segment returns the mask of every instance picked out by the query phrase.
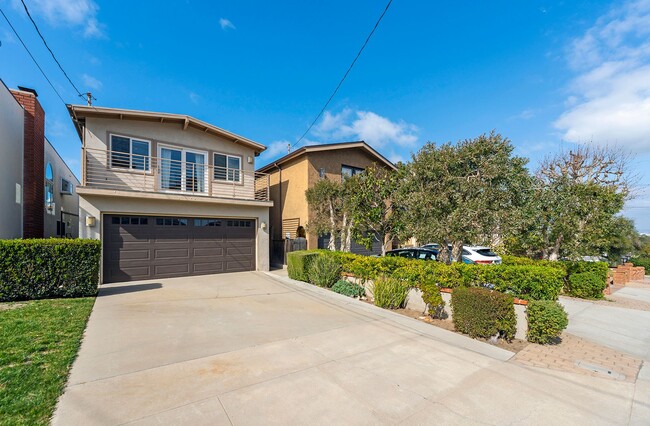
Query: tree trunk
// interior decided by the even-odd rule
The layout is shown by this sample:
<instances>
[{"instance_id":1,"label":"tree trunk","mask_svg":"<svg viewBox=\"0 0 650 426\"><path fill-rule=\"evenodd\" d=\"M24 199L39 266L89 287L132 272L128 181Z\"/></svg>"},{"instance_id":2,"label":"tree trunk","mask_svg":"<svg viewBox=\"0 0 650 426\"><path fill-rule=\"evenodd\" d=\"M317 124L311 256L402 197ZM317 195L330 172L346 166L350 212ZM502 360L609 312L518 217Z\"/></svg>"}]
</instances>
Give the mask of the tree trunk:
<instances>
[{"instance_id":1,"label":"tree trunk","mask_svg":"<svg viewBox=\"0 0 650 426\"><path fill-rule=\"evenodd\" d=\"M351 243L352 221L349 221L346 228L345 235L345 242L344 251L346 252L350 252L351 250Z\"/></svg>"},{"instance_id":2,"label":"tree trunk","mask_svg":"<svg viewBox=\"0 0 650 426\"><path fill-rule=\"evenodd\" d=\"M462 245L463 245L462 241L455 241L452 245L452 251L451 256L453 261L461 262L462 260Z\"/></svg>"},{"instance_id":3,"label":"tree trunk","mask_svg":"<svg viewBox=\"0 0 650 426\"><path fill-rule=\"evenodd\" d=\"M347 222L348 222L347 218L347 214L345 211L343 214L341 231L340 242L340 251L345 252L346 250L346 243L348 236Z\"/></svg>"},{"instance_id":4,"label":"tree trunk","mask_svg":"<svg viewBox=\"0 0 650 426\"><path fill-rule=\"evenodd\" d=\"M548 260L553 261L557 261L559 258L559 252L561 245L562 240L563 240L562 236L559 236L556 240L554 245L551 250L548 256Z\"/></svg>"},{"instance_id":5,"label":"tree trunk","mask_svg":"<svg viewBox=\"0 0 650 426\"><path fill-rule=\"evenodd\" d=\"M334 213L334 209L332 201L330 199L329 203L330 219L331 222L330 237L328 244L328 250L332 251L336 251L336 225Z\"/></svg>"}]
</instances>

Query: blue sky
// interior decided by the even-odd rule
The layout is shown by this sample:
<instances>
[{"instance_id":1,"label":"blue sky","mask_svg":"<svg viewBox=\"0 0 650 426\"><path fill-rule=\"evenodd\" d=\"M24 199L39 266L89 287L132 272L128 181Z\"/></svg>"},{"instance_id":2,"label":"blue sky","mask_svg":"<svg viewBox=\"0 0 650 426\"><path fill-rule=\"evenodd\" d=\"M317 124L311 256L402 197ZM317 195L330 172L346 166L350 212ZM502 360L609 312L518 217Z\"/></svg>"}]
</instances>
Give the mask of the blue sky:
<instances>
[{"instance_id":1,"label":"blue sky","mask_svg":"<svg viewBox=\"0 0 650 426\"><path fill-rule=\"evenodd\" d=\"M616 144L635 154L634 168L640 179L639 195L627 204L625 214L635 220L638 231L650 233L650 72L650 0L621 2L603 1L546 1L438 2L395 0L377 32L322 118L306 138L306 143L364 139L392 160L405 160L426 141L445 142L474 137L494 129L513 140L519 154L530 158L532 170L544 156L577 143ZM286 144L300 137L330 94L386 4L384 0L310 2L300 1L162 1L25 0L44 36L74 82L83 91L93 91L97 105L188 114L266 144L269 148L258 160L259 166L286 153ZM0 18L0 76L9 87L24 86L36 88L47 115L46 135L78 175L81 145L63 105L40 74L4 20ZM0 0L0 5L68 104L81 102L50 57L25 14L19 0Z\"/></svg>"}]
</instances>

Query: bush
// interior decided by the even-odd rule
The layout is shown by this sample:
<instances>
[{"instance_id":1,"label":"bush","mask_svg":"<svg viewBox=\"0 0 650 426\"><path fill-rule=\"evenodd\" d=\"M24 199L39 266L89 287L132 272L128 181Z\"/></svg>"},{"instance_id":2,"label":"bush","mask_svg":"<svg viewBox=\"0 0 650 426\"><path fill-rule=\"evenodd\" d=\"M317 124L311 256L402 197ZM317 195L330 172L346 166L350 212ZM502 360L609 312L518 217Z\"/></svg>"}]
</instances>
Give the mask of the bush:
<instances>
[{"instance_id":1,"label":"bush","mask_svg":"<svg viewBox=\"0 0 650 426\"><path fill-rule=\"evenodd\" d=\"M456 330L474 337L488 338L494 336L503 338L509 341L514 337L516 330L516 319L512 296L482 288L466 288L460 287L453 290L451 302L453 322Z\"/></svg>"},{"instance_id":2,"label":"bush","mask_svg":"<svg viewBox=\"0 0 650 426\"><path fill-rule=\"evenodd\" d=\"M390 309L397 309L402 308L406 305L409 289L408 285L398 279L382 276L374 280L372 287L372 291L374 299L374 304L379 307Z\"/></svg>"},{"instance_id":3,"label":"bush","mask_svg":"<svg viewBox=\"0 0 650 426\"><path fill-rule=\"evenodd\" d=\"M650 258L646 257L638 257L630 259L630 262L636 267L643 267L646 269L646 273L650 273Z\"/></svg>"},{"instance_id":4,"label":"bush","mask_svg":"<svg viewBox=\"0 0 650 426\"><path fill-rule=\"evenodd\" d=\"M310 263L320 254L318 252L310 251L295 251L287 254L287 271L290 278L301 281L308 282L309 280L308 271Z\"/></svg>"},{"instance_id":5,"label":"bush","mask_svg":"<svg viewBox=\"0 0 650 426\"><path fill-rule=\"evenodd\" d=\"M24 240L0 240L0 301L14 301L35 299L95 296L98 290L101 243L97 240L67 239L28 239Z\"/></svg>"},{"instance_id":6,"label":"bush","mask_svg":"<svg viewBox=\"0 0 650 426\"><path fill-rule=\"evenodd\" d=\"M589 272L594 274L601 280L603 284L603 289L606 285L609 271L609 267L607 263L603 262L570 261L564 261L562 262L565 266L567 274L567 282L573 274L584 273Z\"/></svg>"},{"instance_id":7,"label":"bush","mask_svg":"<svg viewBox=\"0 0 650 426\"><path fill-rule=\"evenodd\" d=\"M332 258L320 255L317 254L308 265L307 270L307 275L311 283L321 287L330 288L341 278L341 266Z\"/></svg>"},{"instance_id":8,"label":"bush","mask_svg":"<svg viewBox=\"0 0 650 426\"><path fill-rule=\"evenodd\" d=\"M555 301L550 301L545 300L541 301L530 301L526 310L528 325L527 340L534 343L544 344L553 343L561 334L568 324L568 316L562 305Z\"/></svg>"},{"instance_id":9,"label":"bush","mask_svg":"<svg viewBox=\"0 0 650 426\"><path fill-rule=\"evenodd\" d=\"M602 277L593 272L584 272L580 273L576 273L569 276L568 291L571 296L582 298L597 299L603 298L603 291L606 287L606 282L602 280Z\"/></svg>"},{"instance_id":10,"label":"bush","mask_svg":"<svg viewBox=\"0 0 650 426\"><path fill-rule=\"evenodd\" d=\"M365 296L365 289L360 285L343 280L339 280L332 286L331 290L337 293L345 295L349 297L360 298Z\"/></svg>"}]
</instances>

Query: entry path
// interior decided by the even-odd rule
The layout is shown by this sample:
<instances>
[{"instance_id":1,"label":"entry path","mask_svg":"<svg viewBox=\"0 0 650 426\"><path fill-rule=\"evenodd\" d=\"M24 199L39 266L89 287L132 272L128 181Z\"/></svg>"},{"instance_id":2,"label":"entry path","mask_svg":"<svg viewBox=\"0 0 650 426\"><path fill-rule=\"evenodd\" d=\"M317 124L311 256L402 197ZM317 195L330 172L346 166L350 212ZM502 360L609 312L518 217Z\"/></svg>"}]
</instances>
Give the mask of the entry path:
<instances>
[{"instance_id":1,"label":"entry path","mask_svg":"<svg viewBox=\"0 0 650 426\"><path fill-rule=\"evenodd\" d=\"M262 273L242 273L105 285L100 291L66 389L53 418L54 425L133 424L435 424L641 424L650 417L650 392L634 383L556 371L508 362L513 354L490 345L310 285Z\"/></svg>"}]
</instances>

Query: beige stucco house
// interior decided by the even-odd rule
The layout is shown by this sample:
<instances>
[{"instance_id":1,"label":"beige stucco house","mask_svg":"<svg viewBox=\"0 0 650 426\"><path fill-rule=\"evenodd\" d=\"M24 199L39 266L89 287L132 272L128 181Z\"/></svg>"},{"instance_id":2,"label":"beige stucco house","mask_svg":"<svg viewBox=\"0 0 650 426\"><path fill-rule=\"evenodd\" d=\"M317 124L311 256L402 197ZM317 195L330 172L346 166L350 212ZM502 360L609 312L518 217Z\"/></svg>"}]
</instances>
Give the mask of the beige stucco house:
<instances>
[{"instance_id":1,"label":"beige stucco house","mask_svg":"<svg viewBox=\"0 0 650 426\"><path fill-rule=\"evenodd\" d=\"M296 231L299 226L306 226L312 216L305 197L305 191L321 179L341 180L345 175L351 176L362 171L373 163L393 170L397 167L364 141L350 142L305 146L257 170L270 176L270 197L274 204L270 212L270 229L275 262L280 263L284 240L287 235L292 239L296 237ZM307 249L327 247L327 236L320 236L307 232ZM351 251L369 254L364 247L354 244Z\"/></svg>"},{"instance_id":2,"label":"beige stucco house","mask_svg":"<svg viewBox=\"0 0 650 426\"><path fill-rule=\"evenodd\" d=\"M255 172L255 159L266 147L254 141L185 115L85 106L69 105L68 109L82 142L82 179L77 191L80 197L80 237L102 239L102 282L150 279L253 270L269 270L269 237L268 232L269 208L274 204L269 198L269 179L267 175Z\"/></svg>"}]
</instances>

